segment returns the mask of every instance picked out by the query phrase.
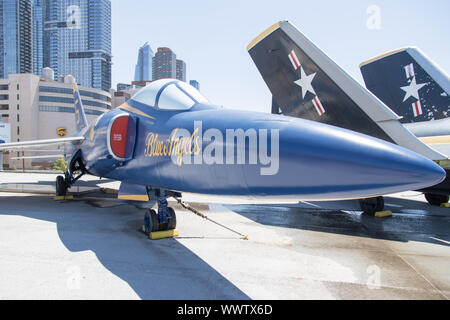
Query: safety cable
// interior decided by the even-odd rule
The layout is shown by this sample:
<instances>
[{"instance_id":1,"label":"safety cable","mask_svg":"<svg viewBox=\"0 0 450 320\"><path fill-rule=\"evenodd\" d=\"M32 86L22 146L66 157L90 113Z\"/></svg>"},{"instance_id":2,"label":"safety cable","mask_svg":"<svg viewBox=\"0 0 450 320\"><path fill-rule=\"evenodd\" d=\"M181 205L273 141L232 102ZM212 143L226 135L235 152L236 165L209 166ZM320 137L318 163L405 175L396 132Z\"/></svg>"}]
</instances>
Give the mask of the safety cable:
<instances>
[{"instance_id":1,"label":"safety cable","mask_svg":"<svg viewBox=\"0 0 450 320\"><path fill-rule=\"evenodd\" d=\"M207 216L203 214L194 208L191 207L191 206L180 199L176 197L173 196L173 197L181 206L187 210L192 212L198 216L200 216L202 218L214 223L219 226L228 230L242 237L243 240L248 240L248 235L241 234L241 233L234 230L228 227L227 227L220 223L213 220Z\"/></svg>"}]
</instances>

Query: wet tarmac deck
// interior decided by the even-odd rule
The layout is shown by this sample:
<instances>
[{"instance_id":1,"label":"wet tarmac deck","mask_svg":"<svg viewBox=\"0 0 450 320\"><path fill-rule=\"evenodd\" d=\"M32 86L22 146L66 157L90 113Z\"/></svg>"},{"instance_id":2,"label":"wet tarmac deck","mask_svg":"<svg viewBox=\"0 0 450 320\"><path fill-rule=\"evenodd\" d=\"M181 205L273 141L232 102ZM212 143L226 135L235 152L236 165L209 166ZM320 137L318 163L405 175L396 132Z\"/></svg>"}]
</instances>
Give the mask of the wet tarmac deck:
<instances>
[{"instance_id":1,"label":"wet tarmac deck","mask_svg":"<svg viewBox=\"0 0 450 320\"><path fill-rule=\"evenodd\" d=\"M133 206L108 200L55 202L52 196L14 193L0 193L0 299L448 299L450 295L450 208L430 207L419 193L408 192L386 197L387 208L394 211L393 217L380 219L352 211L345 212L308 210L278 205L220 205L200 206L208 216L249 236L247 241L171 203L176 209L180 236L175 239L149 240L140 232L144 211ZM47 175L21 175L0 173L0 183L35 183L52 185L54 178Z\"/></svg>"}]
</instances>

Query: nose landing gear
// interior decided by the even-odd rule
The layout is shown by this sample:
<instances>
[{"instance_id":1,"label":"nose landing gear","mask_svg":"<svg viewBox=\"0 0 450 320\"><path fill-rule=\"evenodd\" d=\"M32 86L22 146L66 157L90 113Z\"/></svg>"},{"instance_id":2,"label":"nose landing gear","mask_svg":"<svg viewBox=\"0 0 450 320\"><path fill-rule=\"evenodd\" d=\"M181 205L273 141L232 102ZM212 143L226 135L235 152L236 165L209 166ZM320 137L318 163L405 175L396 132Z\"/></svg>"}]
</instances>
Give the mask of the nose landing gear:
<instances>
[{"instance_id":1,"label":"nose landing gear","mask_svg":"<svg viewBox=\"0 0 450 320\"><path fill-rule=\"evenodd\" d=\"M164 190L156 190L155 194L157 198L158 208L158 212L152 209L148 209L144 217L144 223L143 230L146 234L150 234L154 232L166 231L171 230L175 230L177 221L176 218L176 214L174 208L168 207L166 191Z\"/></svg>"},{"instance_id":2,"label":"nose landing gear","mask_svg":"<svg viewBox=\"0 0 450 320\"><path fill-rule=\"evenodd\" d=\"M66 196L68 189L86 173L86 170L82 161L81 155L81 151L79 149L73 156L69 164L68 169L65 173L65 176L58 176L56 179L55 192L56 190L56 196ZM78 173L77 177L74 173Z\"/></svg>"}]
</instances>

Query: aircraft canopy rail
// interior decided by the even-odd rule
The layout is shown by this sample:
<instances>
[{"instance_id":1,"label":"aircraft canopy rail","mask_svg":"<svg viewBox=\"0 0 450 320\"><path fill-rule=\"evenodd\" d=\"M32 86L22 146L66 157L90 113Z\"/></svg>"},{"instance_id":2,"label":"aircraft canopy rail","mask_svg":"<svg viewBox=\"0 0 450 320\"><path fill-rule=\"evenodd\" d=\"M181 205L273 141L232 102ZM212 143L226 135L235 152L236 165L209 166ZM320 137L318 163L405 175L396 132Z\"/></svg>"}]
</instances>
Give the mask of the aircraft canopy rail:
<instances>
[{"instance_id":1,"label":"aircraft canopy rail","mask_svg":"<svg viewBox=\"0 0 450 320\"><path fill-rule=\"evenodd\" d=\"M151 83L142 89L131 98L132 100L156 109L177 111L182 110L188 110L198 103L210 103L198 90L184 82L172 79L162 79Z\"/></svg>"}]
</instances>

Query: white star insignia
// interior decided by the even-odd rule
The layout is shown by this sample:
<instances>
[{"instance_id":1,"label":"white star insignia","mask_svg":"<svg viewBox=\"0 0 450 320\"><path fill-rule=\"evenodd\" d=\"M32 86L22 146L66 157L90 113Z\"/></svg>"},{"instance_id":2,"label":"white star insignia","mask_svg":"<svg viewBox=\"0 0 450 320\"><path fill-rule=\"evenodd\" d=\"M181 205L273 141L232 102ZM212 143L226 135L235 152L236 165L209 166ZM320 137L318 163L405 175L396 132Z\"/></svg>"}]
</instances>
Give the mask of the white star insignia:
<instances>
[{"instance_id":1,"label":"white star insignia","mask_svg":"<svg viewBox=\"0 0 450 320\"><path fill-rule=\"evenodd\" d=\"M301 68L301 77L300 79L295 81L296 84L302 88L302 98L304 99L306 94L308 91L316 95L316 94L312 86L312 82L316 74L317 73L309 74L311 75L306 75L303 68Z\"/></svg>"},{"instance_id":2,"label":"white star insignia","mask_svg":"<svg viewBox=\"0 0 450 320\"><path fill-rule=\"evenodd\" d=\"M405 96L403 100L404 103L409 97L413 97L417 99L418 100L420 100L419 95L419 90L423 87L427 85L427 83L419 84L416 83L416 80L414 76L408 86L401 87L401 90L405 91Z\"/></svg>"}]
</instances>

